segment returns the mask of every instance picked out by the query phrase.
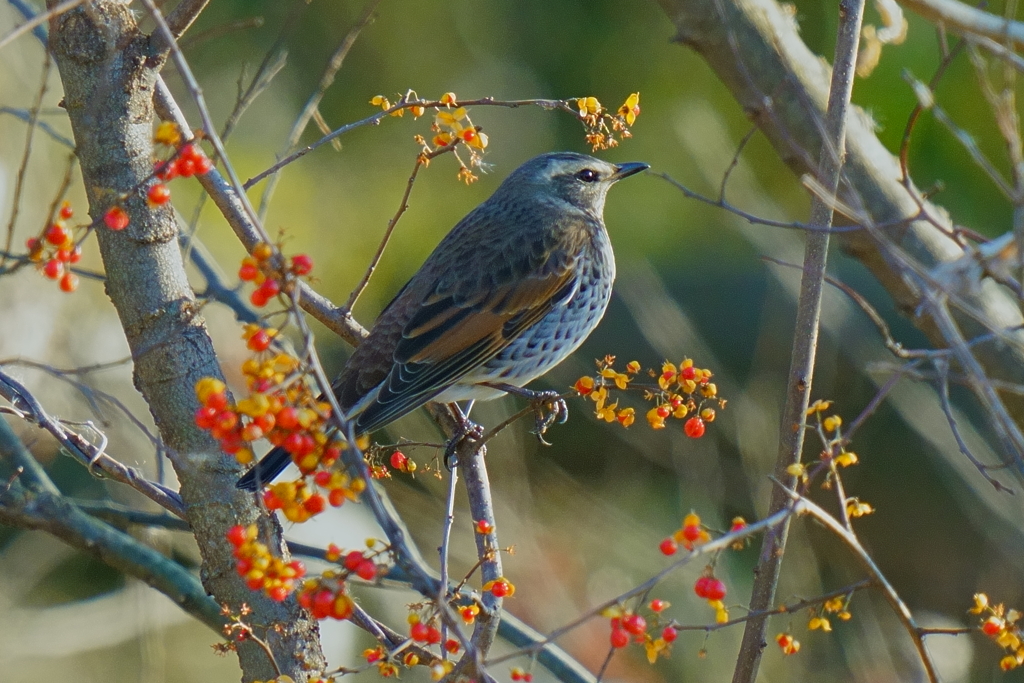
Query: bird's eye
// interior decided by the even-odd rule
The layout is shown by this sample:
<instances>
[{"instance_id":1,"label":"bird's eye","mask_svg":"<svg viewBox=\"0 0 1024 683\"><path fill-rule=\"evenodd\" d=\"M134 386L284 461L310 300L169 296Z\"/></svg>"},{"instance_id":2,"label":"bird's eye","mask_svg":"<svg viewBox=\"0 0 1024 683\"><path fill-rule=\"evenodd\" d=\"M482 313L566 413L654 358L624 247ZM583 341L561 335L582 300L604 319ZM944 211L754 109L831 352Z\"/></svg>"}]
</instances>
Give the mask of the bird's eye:
<instances>
[{"instance_id":1,"label":"bird's eye","mask_svg":"<svg viewBox=\"0 0 1024 683\"><path fill-rule=\"evenodd\" d=\"M588 183L597 181L599 178L599 173L591 169L584 169L576 174L576 177L580 180Z\"/></svg>"}]
</instances>

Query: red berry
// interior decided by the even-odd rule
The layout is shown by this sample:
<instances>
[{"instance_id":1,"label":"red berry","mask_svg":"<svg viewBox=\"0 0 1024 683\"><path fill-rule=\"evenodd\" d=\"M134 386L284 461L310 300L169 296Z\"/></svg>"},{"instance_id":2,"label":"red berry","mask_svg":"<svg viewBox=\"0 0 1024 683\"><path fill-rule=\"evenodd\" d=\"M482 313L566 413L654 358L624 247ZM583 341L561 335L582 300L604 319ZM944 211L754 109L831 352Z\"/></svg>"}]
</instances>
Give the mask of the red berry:
<instances>
[{"instance_id":1,"label":"red berry","mask_svg":"<svg viewBox=\"0 0 1024 683\"><path fill-rule=\"evenodd\" d=\"M421 642L426 641L429 629L428 625L422 622L417 621L416 623L411 625L410 632L410 636L414 641Z\"/></svg>"},{"instance_id":2,"label":"red berry","mask_svg":"<svg viewBox=\"0 0 1024 683\"><path fill-rule=\"evenodd\" d=\"M657 614L665 610L668 605L664 600L658 599L653 599L649 605L650 609Z\"/></svg>"},{"instance_id":3,"label":"red berry","mask_svg":"<svg viewBox=\"0 0 1024 683\"><path fill-rule=\"evenodd\" d=\"M494 583L489 591L496 597L501 598L507 597L510 592L508 583L502 579Z\"/></svg>"},{"instance_id":4,"label":"red berry","mask_svg":"<svg viewBox=\"0 0 1024 683\"><path fill-rule=\"evenodd\" d=\"M246 584L249 589L255 591L262 589L265 580L261 577L253 577L246 580Z\"/></svg>"},{"instance_id":5,"label":"red berry","mask_svg":"<svg viewBox=\"0 0 1024 683\"><path fill-rule=\"evenodd\" d=\"M258 308L262 308L264 306L268 303L269 299L261 290L257 289L250 296L250 302Z\"/></svg>"},{"instance_id":6,"label":"red berry","mask_svg":"<svg viewBox=\"0 0 1024 683\"><path fill-rule=\"evenodd\" d=\"M667 626L662 630L661 637L666 643L670 643L677 639L678 635L678 630L671 626Z\"/></svg>"},{"instance_id":7,"label":"red berry","mask_svg":"<svg viewBox=\"0 0 1024 683\"><path fill-rule=\"evenodd\" d=\"M314 476L314 480L318 486L327 487L330 482L331 478L331 472L325 470L321 470L316 472Z\"/></svg>"},{"instance_id":8,"label":"red berry","mask_svg":"<svg viewBox=\"0 0 1024 683\"><path fill-rule=\"evenodd\" d=\"M231 432L238 424L238 415L234 412L230 410L222 410L217 415L215 419L215 426L224 432Z\"/></svg>"},{"instance_id":9,"label":"red berry","mask_svg":"<svg viewBox=\"0 0 1024 683\"><path fill-rule=\"evenodd\" d=\"M276 422L279 427L286 430L291 430L298 426L298 413L296 409L289 406L281 409L276 415Z\"/></svg>"},{"instance_id":10,"label":"red berry","mask_svg":"<svg viewBox=\"0 0 1024 683\"><path fill-rule=\"evenodd\" d=\"M265 434L275 427L275 416L270 413L264 413L266 414L256 416L253 420L253 424L257 425Z\"/></svg>"},{"instance_id":11,"label":"red berry","mask_svg":"<svg viewBox=\"0 0 1024 683\"><path fill-rule=\"evenodd\" d=\"M46 241L56 246L62 246L68 239L68 234L62 226L58 224L52 224L45 232L44 234Z\"/></svg>"},{"instance_id":12,"label":"red berry","mask_svg":"<svg viewBox=\"0 0 1024 683\"><path fill-rule=\"evenodd\" d=\"M299 454L303 447L303 442L302 435L298 433L292 433L283 442L282 447L288 452L292 454Z\"/></svg>"},{"instance_id":13,"label":"red berry","mask_svg":"<svg viewBox=\"0 0 1024 683\"><path fill-rule=\"evenodd\" d=\"M684 380L692 380L696 375L694 367L690 365L690 367L683 368L680 372L680 378Z\"/></svg>"},{"instance_id":14,"label":"red berry","mask_svg":"<svg viewBox=\"0 0 1024 683\"><path fill-rule=\"evenodd\" d=\"M701 538L701 527L698 525L688 525L683 527L683 536L687 541L694 542Z\"/></svg>"},{"instance_id":15,"label":"red berry","mask_svg":"<svg viewBox=\"0 0 1024 683\"><path fill-rule=\"evenodd\" d=\"M196 171L196 165L194 159L179 157L175 163L177 175L187 178L193 176Z\"/></svg>"},{"instance_id":16,"label":"red berry","mask_svg":"<svg viewBox=\"0 0 1024 683\"><path fill-rule=\"evenodd\" d=\"M73 292L77 289L79 281L79 277L70 272L66 272L60 279L59 286L61 290L68 293Z\"/></svg>"},{"instance_id":17,"label":"red berry","mask_svg":"<svg viewBox=\"0 0 1024 683\"><path fill-rule=\"evenodd\" d=\"M291 271L299 276L306 275L313 270L313 262L310 256L303 254L298 254L291 258Z\"/></svg>"},{"instance_id":18,"label":"red berry","mask_svg":"<svg viewBox=\"0 0 1024 683\"><path fill-rule=\"evenodd\" d=\"M439 629L434 626L430 626L427 631L426 643L431 644L437 644L441 642L441 633Z\"/></svg>"},{"instance_id":19,"label":"red berry","mask_svg":"<svg viewBox=\"0 0 1024 683\"><path fill-rule=\"evenodd\" d=\"M294 573L295 578L302 578L306 573L306 569L304 565L301 561L297 560L293 560L287 565Z\"/></svg>"},{"instance_id":20,"label":"red berry","mask_svg":"<svg viewBox=\"0 0 1024 683\"><path fill-rule=\"evenodd\" d=\"M355 571L361 562L365 559L362 552L356 550L351 551L345 556L344 563L345 568L351 571Z\"/></svg>"},{"instance_id":21,"label":"red berry","mask_svg":"<svg viewBox=\"0 0 1024 683\"><path fill-rule=\"evenodd\" d=\"M622 627L628 632L634 635L639 635L645 632L646 628L646 622L644 618L637 614L630 614L623 618L622 623Z\"/></svg>"},{"instance_id":22,"label":"red berry","mask_svg":"<svg viewBox=\"0 0 1024 683\"><path fill-rule=\"evenodd\" d=\"M703 598L707 598L708 596L709 583L713 578L706 576L701 576L696 581L694 585L694 591L697 596Z\"/></svg>"},{"instance_id":23,"label":"red berry","mask_svg":"<svg viewBox=\"0 0 1024 683\"><path fill-rule=\"evenodd\" d=\"M273 601L280 602L284 601L290 592L282 586L276 586L267 592L267 594Z\"/></svg>"},{"instance_id":24,"label":"red berry","mask_svg":"<svg viewBox=\"0 0 1024 683\"><path fill-rule=\"evenodd\" d=\"M68 249L62 249L57 250L55 254L55 258L60 261L67 263L70 263L72 256L72 251Z\"/></svg>"},{"instance_id":25,"label":"red berry","mask_svg":"<svg viewBox=\"0 0 1024 683\"><path fill-rule=\"evenodd\" d=\"M195 414L194 420L197 426L203 429L211 429L215 424L215 420L218 413L217 409L209 406L205 406L198 409Z\"/></svg>"},{"instance_id":26,"label":"red berry","mask_svg":"<svg viewBox=\"0 0 1024 683\"><path fill-rule=\"evenodd\" d=\"M59 213L60 218L65 220L70 219L73 215L73 209L68 201L64 201L61 206Z\"/></svg>"},{"instance_id":27,"label":"red berry","mask_svg":"<svg viewBox=\"0 0 1024 683\"><path fill-rule=\"evenodd\" d=\"M343 505L346 499L345 492L343 489L332 489L328 495L328 500L331 506L336 507Z\"/></svg>"},{"instance_id":28,"label":"red berry","mask_svg":"<svg viewBox=\"0 0 1024 683\"><path fill-rule=\"evenodd\" d=\"M705 432L705 422L700 418L695 416L687 420L684 425L684 431L687 436L691 438L699 438L703 436Z\"/></svg>"},{"instance_id":29,"label":"red berry","mask_svg":"<svg viewBox=\"0 0 1024 683\"><path fill-rule=\"evenodd\" d=\"M399 451L395 451L390 458L390 463L393 468L397 470L404 471L408 463L408 457Z\"/></svg>"},{"instance_id":30,"label":"red berry","mask_svg":"<svg viewBox=\"0 0 1024 683\"><path fill-rule=\"evenodd\" d=\"M155 205L161 205L165 204L170 200L171 196L169 188L165 185L161 183L157 183L150 187L147 194L147 199L150 204Z\"/></svg>"},{"instance_id":31,"label":"red berry","mask_svg":"<svg viewBox=\"0 0 1024 683\"><path fill-rule=\"evenodd\" d=\"M210 394L205 401L204 405L219 411L227 407L228 403L227 393L222 391Z\"/></svg>"},{"instance_id":32,"label":"red berry","mask_svg":"<svg viewBox=\"0 0 1024 683\"><path fill-rule=\"evenodd\" d=\"M660 550L664 555L669 556L674 554L678 551L678 546L676 542L671 538L666 538L661 542L659 546Z\"/></svg>"},{"instance_id":33,"label":"red berry","mask_svg":"<svg viewBox=\"0 0 1024 683\"><path fill-rule=\"evenodd\" d=\"M610 641L613 648L622 648L627 646L630 639L629 635L623 628L616 628L611 631Z\"/></svg>"},{"instance_id":34,"label":"red berry","mask_svg":"<svg viewBox=\"0 0 1024 683\"><path fill-rule=\"evenodd\" d=\"M335 600L334 595L330 590L325 589L321 589L314 594L312 601L312 607L311 611L316 619L323 619L331 614Z\"/></svg>"},{"instance_id":35,"label":"red berry","mask_svg":"<svg viewBox=\"0 0 1024 683\"><path fill-rule=\"evenodd\" d=\"M267 279L250 295L250 300L255 306L260 307L264 306L272 298L278 294L280 290L280 285L274 279Z\"/></svg>"},{"instance_id":36,"label":"red berry","mask_svg":"<svg viewBox=\"0 0 1024 683\"><path fill-rule=\"evenodd\" d=\"M303 502L303 506L310 514L315 515L323 511L326 507L326 500L321 494L313 494Z\"/></svg>"},{"instance_id":37,"label":"red berry","mask_svg":"<svg viewBox=\"0 0 1024 683\"><path fill-rule=\"evenodd\" d=\"M158 161L154 163L154 174L160 179L164 181L169 181L176 177L177 177L177 169L175 164L162 161Z\"/></svg>"},{"instance_id":38,"label":"red berry","mask_svg":"<svg viewBox=\"0 0 1024 683\"><path fill-rule=\"evenodd\" d=\"M35 237L31 237L26 240L25 246L30 252L34 252L40 248L40 242L39 238Z\"/></svg>"},{"instance_id":39,"label":"red berry","mask_svg":"<svg viewBox=\"0 0 1024 683\"><path fill-rule=\"evenodd\" d=\"M1003 629L1005 624L1003 620L994 616L990 616L982 625L982 631L987 635L994 636L1000 633Z\"/></svg>"},{"instance_id":40,"label":"red berry","mask_svg":"<svg viewBox=\"0 0 1024 683\"><path fill-rule=\"evenodd\" d=\"M280 285L276 280L268 278L259 287L257 291L262 290L268 298L275 296L280 292Z\"/></svg>"},{"instance_id":41,"label":"red berry","mask_svg":"<svg viewBox=\"0 0 1024 683\"><path fill-rule=\"evenodd\" d=\"M711 577L707 586L707 594L705 597L710 600L720 600L724 598L727 592L725 584L719 579Z\"/></svg>"},{"instance_id":42,"label":"red berry","mask_svg":"<svg viewBox=\"0 0 1024 683\"><path fill-rule=\"evenodd\" d=\"M246 540L246 531L244 527L240 525L235 525L228 530L226 534L226 538L233 546L238 547L242 545Z\"/></svg>"},{"instance_id":43,"label":"red berry","mask_svg":"<svg viewBox=\"0 0 1024 683\"><path fill-rule=\"evenodd\" d=\"M453 639L448 639L445 643L444 647L447 652L454 654L458 653L461 648L460 644L457 640Z\"/></svg>"},{"instance_id":44,"label":"red berry","mask_svg":"<svg viewBox=\"0 0 1024 683\"><path fill-rule=\"evenodd\" d=\"M272 338L265 329L260 329L250 336L247 342L247 347L251 350L258 352L261 352L267 350L271 344Z\"/></svg>"},{"instance_id":45,"label":"red berry","mask_svg":"<svg viewBox=\"0 0 1024 683\"><path fill-rule=\"evenodd\" d=\"M114 206L107 211L103 219L105 224L109 229L117 231L122 230L129 225L129 216L122 207Z\"/></svg>"},{"instance_id":46,"label":"red berry","mask_svg":"<svg viewBox=\"0 0 1024 683\"><path fill-rule=\"evenodd\" d=\"M275 510L283 508L283 503L277 495L272 489L267 489L263 495L263 500L264 504L268 510Z\"/></svg>"},{"instance_id":47,"label":"red berry","mask_svg":"<svg viewBox=\"0 0 1024 683\"><path fill-rule=\"evenodd\" d=\"M357 566L355 571L358 576L366 581L370 581L374 579L377 573L377 566L371 559L365 559Z\"/></svg>"},{"instance_id":48,"label":"red berry","mask_svg":"<svg viewBox=\"0 0 1024 683\"><path fill-rule=\"evenodd\" d=\"M213 169L213 162L211 162L209 157L203 155L195 160L196 166L196 175L205 175Z\"/></svg>"},{"instance_id":49,"label":"red berry","mask_svg":"<svg viewBox=\"0 0 1024 683\"><path fill-rule=\"evenodd\" d=\"M43 273L47 278L56 280L56 279L60 278L64 271L64 264L55 259L50 259L43 265Z\"/></svg>"},{"instance_id":50,"label":"red berry","mask_svg":"<svg viewBox=\"0 0 1024 683\"><path fill-rule=\"evenodd\" d=\"M244 261L239 270L239 279L246 281L253 281L258 277L260 270L254 263L244 263Z\"/></svg>"},{"instance_id":51,"label":"red berry","mask_svg":"<svg viewBox=\"0 0 1024 683\"><path fill-rule=\"evenodd\" d=\"M77 246L71 251L68 261L73 264L79 262L82 254L81 247Z\"/></svg>"}]
</instances>

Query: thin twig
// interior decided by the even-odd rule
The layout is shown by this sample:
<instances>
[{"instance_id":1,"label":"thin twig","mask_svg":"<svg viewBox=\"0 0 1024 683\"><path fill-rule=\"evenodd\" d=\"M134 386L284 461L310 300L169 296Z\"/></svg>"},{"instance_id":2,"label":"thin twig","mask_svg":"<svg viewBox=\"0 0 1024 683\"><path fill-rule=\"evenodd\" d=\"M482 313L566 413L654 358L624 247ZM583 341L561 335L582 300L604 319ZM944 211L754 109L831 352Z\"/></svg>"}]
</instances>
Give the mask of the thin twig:
<instances>
[{"instance_id":1,"label":"thin twig","mask_svg":"<svg viewBox=\"0 0 1024 683\"><path fill-rule=\"evenodd\" d=\"M313 118L324 95L333 82L345 59L363 29L372 23L375 11L381 0L369 0L360 15L344 37L325 66L316 89L310 97L294 123L282 152L279 158L292 152L299 141L309 122ZM275 174L268 181L264 188L259 207L259 217L264 219L279 176Z\"/></svg>"},{"instance_id":2,"label":"thin twig","mask_svg":"<svg viewBox=\"0 0 1024 683\"><path fill-rule=\"evenodd\" d=\"M996 490L1013 494L1016 492L1011 488L1007 487L988 473L989 467L980 462L964 441L953 413L949 395L948 366L948 360L943 358L933 361L938 375L940 405L960 451L975 467L978 471Z\"/></svg>"},{"instance_id":3,"label":"thin twig","mask_svg":"<svg viewBox=\"0 0 1024 683\"><path fill-rule=\"evenodd\" d=\"M543 641L518 651L491 658L486 662L489 666L538 650L545 644L554 641L579 627L602 612L610 608L623 605L632 598L646 593L666 579L670 575L685 566L713 555L727 549L737 542L754 535L775 528L800 511L799 502L762 520L750 524L736 531L732 531L703 545L696 548L642 583L609 600L601 603L566 624L547 633Z\"/></svg>"},{"instance_id":4,"label":"thin twig","mask_svg":"<svg viewBox=\"0 0 1024 683\"><path fill-rule=\"evenodd\" d=\"M112 479L130 486L174 514L184 518L184 505L177 493L161 485L146 479L143 474L134 468L127 467L104 452L95 448L91 443L73 431L66 430L62 424L48 415L39 403L25 387L8 375L0 370L0 394L18 408L25 410L35 423L49 432L74 456L78 458L90 468L96 468Z\"/></svg>"},{"instance_id":5,"label":"thin twig","mask_svg":"<svg viewBox=\"0 0 1024 683\"><path fill-rule=\"evenodd\" d=\"M84 2L84 0L66 0L66 2L60 4L44 12L38 14L3 37L0 41L0 49L17 38L25 33L34 29L49 21L53 17L59 15L76 7Z\"/></svg>"},{"instance_id":6,"label":"thin twig","mask_svg":"<svg viewBox=\"0 0 1024 683\"><path fill-rule=\"evenodd\" d=\"M829 232L813 232L807 234L791 361L786 388L786 399L783 411L775 477L793 487L796 478L788 470L800 461L804 442L804 415L809 403L820 322L821 303L829 240ZM841 0L839 7L840 20L818 167L818 179L829 197L835 197L839 186L844 159L847 115L851 95L864 9L864 0ZM784 521L778 528L768 531L764 537L753 584L750 608L754 612L766 610L774 601L788 534L788 522ZM767 618L756 618L746 624L732 683L752 683L756 679L767 631ZM810 223L828 229L832 226L833 208L823 197L813 195ZM772 492L768 515L784 511L791 504L785 492L775 488Z\"/></svg>"},{"instance_id":7,"label":"thin twig","mask_svg":"<svg viewBox=\"0 0 1024 683\"><path fill-rule=\"evenodd\" d=\"M860 225L838 226L824 226L794 221L778 221L761 217L750 213L736 207L721 197L714 199L693 191L667 174L654 171L647 171L647 173L663 179L678 189L685 197L699 201L710 206L722 209L739 217L752 224L789 229L795 229L807 232L832 233L845 233L863 229ZM896 226L908 223L916 220L916 216L907 218L888 225Z\"/></svg>"},{"instance_id":8,"label":"thin twig","mask_svg":"<svg viewBox=\"0 0 1024 683\"><path fill-rule=\"evenodd\" d=\"M495 106L509 108L534 105L548 110L559 109L570 113L578 118L578 112L568 105L567 100L534 99L501 101L489 97L473 100L462 100L455 103L442 102L438 100L404 99L387 109L365 118L342 126L315 142L291 154L245 182L243 187L248 188L312 151L348 132L369 125L376 125L396 111L418 107L426 109L448 109L454 107L477 106Z\"/></svg>"},{"instance_id":9,"label":"thin twig","mask_svg":"<svg viewBox=\"0 0 1024 683\"><path fill-rule=\"evenodd\" d=\"M7 226L6 241L4 253L10 252L13 244L14 233L18 217L26 173L28 168L37 121L42 102L48 88L48 80L52 65L51 55L47 50L45 54L39 88L33 105L29 112L28 128L22 158L17 172L9 222ZM0 269L5 265L5 258L0 255Z\"/></svg>"},{"instance_id":10,"label":"thin twig","mask_svg":"<svg viewBox=\"0 0 1024 683\"><path fill-rule=\"evenodd\" d=\"M787 495L799 508L800 514L809 514L834 534L851 550L878 587L911 638L930 682L939 683L939 678L933 662L924 644L921 632L909 609L864 548L855 534L838 523L835 518L811 501L788 490Z\"/></svg>"},{"instance_id":11,"label":"thin twig","mask_svg":"<svg viewBox=\"0 0 1024 683\"><path fill-rule=\"evenodd\" d=\"M384 234L375 253L361 279L351 293L345 305L345 309L352 310L356 302L368 284L380 261L398 222L409 207L409 199L420 169L428 165L430 161L440 155L454 150L460 140L456 139L449 144L429 152L422 152L417 155L414 168L408 180L398 209L393 217L389 221Z\"/></svg>"}]
</instances>

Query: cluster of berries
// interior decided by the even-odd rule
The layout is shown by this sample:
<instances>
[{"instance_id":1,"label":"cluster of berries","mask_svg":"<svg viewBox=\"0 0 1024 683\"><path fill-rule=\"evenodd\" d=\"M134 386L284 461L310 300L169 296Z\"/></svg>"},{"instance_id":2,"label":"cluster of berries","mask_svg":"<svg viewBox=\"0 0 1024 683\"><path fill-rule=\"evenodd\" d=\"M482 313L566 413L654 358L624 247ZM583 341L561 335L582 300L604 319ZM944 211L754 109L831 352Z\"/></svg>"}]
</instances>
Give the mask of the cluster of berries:
<instances>
[{"instance_id":1,"label":"cluster of berries","mask_svg":"<svg viewBox=\"0 0 1024 683\"><path fill-rule=\"evenodd\" d=\"M237 525L228 530L225 537L234 548L233 554L236 559L236 570L251 590L262 591L273 600L281 602L295 589L295 582L305 576L305 566L298 560L286 562L272 554L267 546L258 540L258 531L256 525L243 526Z\"/></svg>"},{"instance_id":2,"label":"cluster of berries","mask_svg":"<svg viewBox=\"0 0 1024 683\"><path fill-rule=\"evenodd\" d=\"M70 293L78 289L79 277L71 272L71 265L79 262L82 252L75 236L82 228L68 226L67 221L73 217L73 210L69 202L64 201L61 205L56 218L46 229L41 237L32 237L25 241L29 259L38 264L43 275L49 279L59 281L59 286L62 291Z\"/></svg>"},{"instance_id":3,"label":"cluster of berries","mask_svg":"<svg viewBox=\"0 0 1024 683\"><path fill-rule=\"evenodd\" d=\"M642 391L644 399L654 404L647 412L646 418L652 429L664 429L669 418L684 419L683 432L691 438L701 438L705 433L707 424L716 418L715 406L723 409L727 402L718 396L717 386L711 382L711 370L696 368L691 359L685 359L678 366L666 361L659 371L648 370L646 374L656 382L644 383L636 381L642 370L640 363L632 361L626 365L624 373L615 369L615 357L610 355L597 361L598 375L581 377L573 386L576 392L591 399L595 405L595 416L606 422L617 421L627 428L635 422L635 410L631 407L619 408L619 400L610 401L612 388L620 390L634 389Z\"/></svg>"},{"instance_id":4,"label":"cluster of berries","mask_svg":"<svg viewBox=\"0 0 1024 683\"><path fill-rule=\"evenodd\" d=\"M649 616L646 618L636 611L630 611L618 606L603 611L602 616L609 618L611 627L610 642L613 648L621 649L626 647L632 642L644 645L649 662L653 664L660 657L669 655L672 643L678 638L677 623L673 620L666 620L662 613L671 605L668 601L653 598L648 604Z\"/></svg>"}]
</instances>

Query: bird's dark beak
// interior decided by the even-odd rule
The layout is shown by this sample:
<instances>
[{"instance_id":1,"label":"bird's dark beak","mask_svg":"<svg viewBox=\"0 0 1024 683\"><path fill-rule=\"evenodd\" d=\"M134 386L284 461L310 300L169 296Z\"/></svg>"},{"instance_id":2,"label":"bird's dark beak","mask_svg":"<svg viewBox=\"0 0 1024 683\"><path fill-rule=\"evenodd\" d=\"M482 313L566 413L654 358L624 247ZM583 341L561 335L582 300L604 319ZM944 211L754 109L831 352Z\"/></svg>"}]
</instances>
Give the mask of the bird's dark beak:
<instances>
[{"instance_id":1,"label":"bird's dark beak","mask_svg":"<svg viewBox=\"0 0 1024 683\"><path fill-rule=\"evenodd\" d=\"M617 181L645 170L649 169L649 164L640 162L630 162L622 164L616 166L616 170L612 175L610 179L614 181Z\"/></svg>"}]
</instances>

